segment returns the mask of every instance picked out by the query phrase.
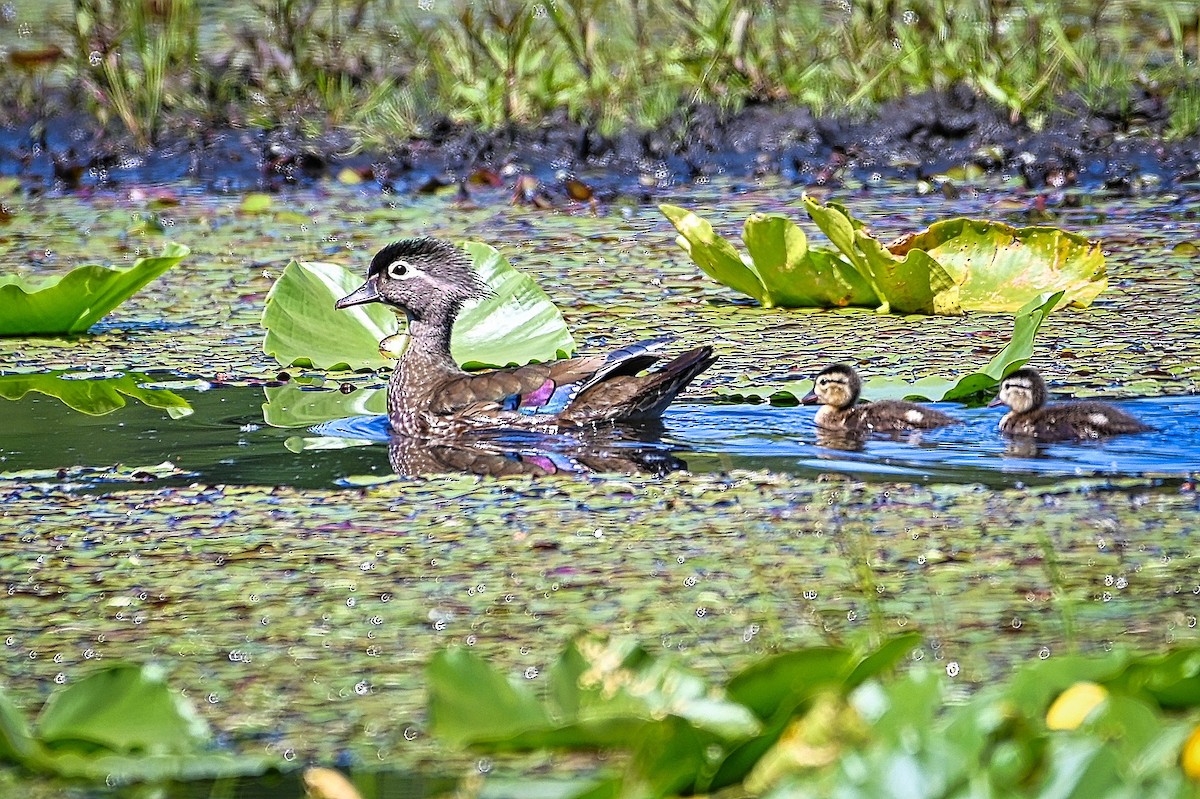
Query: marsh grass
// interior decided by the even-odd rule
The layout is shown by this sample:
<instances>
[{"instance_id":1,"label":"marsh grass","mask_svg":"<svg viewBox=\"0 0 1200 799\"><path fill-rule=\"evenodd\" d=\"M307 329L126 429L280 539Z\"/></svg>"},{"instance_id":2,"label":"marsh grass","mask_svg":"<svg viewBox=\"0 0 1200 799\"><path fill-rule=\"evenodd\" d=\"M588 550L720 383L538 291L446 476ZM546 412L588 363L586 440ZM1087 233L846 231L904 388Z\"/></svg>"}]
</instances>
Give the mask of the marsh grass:
<instances>
[{"instance_id":1,"label":"marsh grass","mask_svg":"<svg viewBox=\"0 0 1200 799\"><path fill-rule=\"evenodd\" d=\"M83 101L102 125L117 121L141 144L150 143L165 121L183 118L238 119L257 126L295 125L303 117L324 116L324 127L346 127L359 143L381 144L422 134L438 119L500 131L565 117L607 136L630 128L655 129L673 118L687 123L688 109L705 103L729 112L754 104L784 101L805 104L818 114L868 109L895 97L964 83L1034 126L1056 110L1063 95L1078 95L1083 105L1132 125L1134 95L1144 92L1165 102L1170 137L1195 135L1200 77L1200 10L1189 0L1104 2L1021 0L875 0L845 4L764 0L573 0L484 0L411 4L385 0L256 0L202 15L194 0L61 0L51 9L66 40L48 43L70 51L58 77L81 87Z\"/></svg>"}]
</instances>

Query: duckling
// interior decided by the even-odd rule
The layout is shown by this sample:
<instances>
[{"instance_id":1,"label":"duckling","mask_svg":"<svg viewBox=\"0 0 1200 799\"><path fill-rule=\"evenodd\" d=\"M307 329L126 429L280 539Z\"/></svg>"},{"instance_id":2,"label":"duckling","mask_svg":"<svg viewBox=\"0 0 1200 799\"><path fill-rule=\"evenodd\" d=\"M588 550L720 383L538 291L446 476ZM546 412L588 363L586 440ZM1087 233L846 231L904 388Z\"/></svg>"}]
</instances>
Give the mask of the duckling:
<instances>
[{"instance_id":1,"label":"duckling","mask_svg":"<svg viewBox=\"0 0 1200 799\"><path fill-rule=\"evenodd\" d=\"M387 396L388 419L394 434L411 437L447 436L482 427L510 427L548 431L557 429L657 419L679 392L717 360L710 345L693 348L648 374L638 374L660 360L657 352L670 343L671 338L650 339L610 353L468 374L453 360L450 350L451 329L465 303L488 296L490 291L473 269L467 252L449 242L432 238L402 239L383 248L373 257L365 284L334 304L339 309L378 301L399 310L407 316L409 340L388 383Z\"/></svg>"},{"instance_id":2,"label":"duckling","mask_svg":"<svg viewBox=\"0 0 1200 799\"><path fill-rule=\"evenodd\" d=\"M815 417L815 423L823 429L858 433L881 432L894 432L919 429L930 429L961 423L957 419L937 410L913 402L898 400L883 400L856 406L861 390L861 382L855 370L847 364L835 364L821 371L815 379L813 390L802 399L803 404L822 404Z\"/></svg>"},{"instance_id":3,"label":"duckling","mask_svg":"<svg viewBox=\"0 0 1200 799\"><path fill-rule=\"evenodd\" d=\"M1048 441L1059 441L1077 439L1092 439L1114 435L1146 432L1154 429L1125 412L1107 403L1096 401L1077 401L1046 405L1047 393L1044 381L1036 369L1026 366L1013 372L1002 380L997 398L989 403L989 407L1007 405L1010 409L998 423L1002 433Z\"/></svg>"}]
</instances>

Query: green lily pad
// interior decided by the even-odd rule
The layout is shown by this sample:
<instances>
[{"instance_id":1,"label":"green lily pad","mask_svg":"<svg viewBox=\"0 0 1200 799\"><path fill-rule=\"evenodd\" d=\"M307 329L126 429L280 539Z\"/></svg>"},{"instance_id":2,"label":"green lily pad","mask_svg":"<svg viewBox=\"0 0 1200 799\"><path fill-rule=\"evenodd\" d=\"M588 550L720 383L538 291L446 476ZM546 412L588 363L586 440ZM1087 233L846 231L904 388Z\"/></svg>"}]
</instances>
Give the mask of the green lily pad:
<instances>
[{"instance_id":1,"label":"green lily pad","mask_svg":"<svg viewBox=\"0 0 1200 799\"><path fill-rule=\"evenodd\" d=\"M659 206L681 234L677 240L706 274L770 307L842 307L850 305L875 306L881 312L957 315L966 310L1013 312L1049 292L1064 290L1069 303L1085 307L1106 287L1104 257L1098 245L1074 234L1048 227L1018 228L985 220L954 219L885 245L843 206L835 202L822 203L809 196L803 198L804 209L837 249L811 247L802 229L780 214L752 214L744 224L743 237L749 256L743 256L698 215L677 206Z\"/></svg>"},{"instance_id":2,"label":"green lily pad","mask_svg":"<svg viewBox=\"0 0 1200 799\"><path fill-rule=\"evenodd\" d=\"M19 401L26 393L35 392L57 398L69 407L86 414L97 416L108 414L125 406L127 396L149 407L163 409L171 419L180 419L192 414L193 410L189 402L178 394L167 389L144 388L143 384L153 380L149 375L135 373L126 373L113 377L91 377L63 371L47 373L0 375L0 398Z\"/></svg>"},{"instance_id":3,"label":"green lily pad","mask_svg":"<svg viewBox=\"0 0 1200 799\"><path fill-rule=\"evenodd\" d=\"M1013 333L1008 344L981 369L957 380L939 377L927 377L910 384L894 378L874 378L864 381L863 394L871 399L903 398L942 401L975 402L983 396L994 393L1003 377L1024 365L1032 356L1035 337L1043 321L1062 300L1064 295L1062 291L1036 298L1015 315Z\"/></svg>"},{"instance_id":4,"label":"green lily pad","mask_svg":"<svg viewBox=\"0 0 1200 799\"><path fill-rule=\"evenodd\" d=\"M773 307L774 303L764 286L763 281L751 265L746 263L733 246L713 230L711 224L694 213L683 208L665 204L658 207L676 228L680 234L677 241L703 271L717 281L757 300L766 307Z\"/></svg>"},{"instance_id":5,"label":"green lily pad","mask_svg":"<svg viewBox=\"0 0 1200 799\"><path fill-rule=\"evenodd\" d=\"M166 244L160 256L141 258L130 267L80 266L61 278L30 282L14 275L0 276L0 336L75 334L84 332L148 283L179 263L191 252L187 246L171 242Z\"/></svg>"},{"instance_id":6,"label":"green lily pad","mask_svg":"<svg viewBox=\"0 0 1200 799\"><path fill-rule=\"evenodd\" d=\"M374 369L395 364L380 352L380 342L396 333L401 317L381 303L371 303L337 311L333 303L362 284L364 278L339 264L291 261L269 292L261 321L266 331L262 349L284 366L294 364L329 369ZM531 278L515 270L502 255L489 245L471 242L465 246L477 271L494 295L463 308L454 327L451 344L453 357L463 366L501 366L551 360L569 355L576 347L560 312Z\"/></svg>"},{"instance_id":7,"label":"green lily pad","mask_svg":"<svg viewBox=\"0 0 1200 799\"><path fill-rule=\"evenodd\" d=\"M1007 312L1017 311L1034 297L1046 292L1063 291L1066 303L1085 308L1107 287L1105 259L1099 243L1057 228L1049 227L1016 228L1000 222L956 218L933 224L926 230L888 246L896 254L924 251L941 265L961 287L963 307L969 310Z\"/></svg>"},{"instance_id":8,"label":"green lily pad","mask_svg":"<svg viewBox=\"0 0 1200 799\"><path fill-rule=\"evenodd\" d=\"M879 302L869 282L847 261L831 251L810 249L804 231L785 216L777 214L752 214L744 224L743 240L758 273L764 282L772 305L787 307L814 307L877 306Z\"/></svg>"},{"instance_id":9,"label":"green lily pad","mask_svg":"<svg viewBox=\"0 0 1200 799\"><path fill-rule=\"evenodd\" d=\"M278 764L270 757L236 755L210 751L211 732L188 701L165 683L160 668L120 663L101 669L53 693L43 707L35 725L31 725L0 691L0 760L72 780L107 781L110 785L260 774Z\"/></svg>"}]
</instances>

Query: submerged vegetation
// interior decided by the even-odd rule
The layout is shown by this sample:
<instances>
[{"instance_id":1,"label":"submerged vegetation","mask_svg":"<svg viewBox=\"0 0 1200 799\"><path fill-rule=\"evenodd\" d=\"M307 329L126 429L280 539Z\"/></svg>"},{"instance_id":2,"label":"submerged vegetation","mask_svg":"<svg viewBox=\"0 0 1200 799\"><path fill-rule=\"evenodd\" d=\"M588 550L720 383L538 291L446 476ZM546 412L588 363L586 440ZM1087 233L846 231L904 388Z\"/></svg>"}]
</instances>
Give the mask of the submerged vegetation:
<instances>
[{"instance_id":1,"label":"submerged vegetation","mask_svg":"<svg viewBox=\"0 0 1200 799\"><path fill-rule=\"evenodd\" d=\"M50 110L45 87L64 87L66 103L87 109L102 127L114 122L143 147L165 130L187 131L189 121L262 127L295 126L310 134L333 128L350 131L357 147L434 135L447 121L500 130L565 117L605 136L675 124L687 128L690 115L706 104L728 112L763 103L794 102L821 114L860 108L916 92L965 84L1036 128L1067 94L1088 109L1134 129L1153 116L1169 137L1195 136L1200 120L1200 15L1189 0L1135 0L1121 3L968 1L747 3L736 0L563 0L401 4L391 0L266 0L238 4L214 23L193 0L61 0L54 4L15 2L14 19L25 29L0 68L6 103L35 107L39 120Z\"/></svg>"},{"instance_id":2,"label":"submerged vegetation","mask_svg":"<svg viewBox=\"0 0 1200 799\"><path fill-rule=\"evenodd\" d=\"M752 214L744 223L743 240L749 255L743 255L697 214L669 204L659 207L681 234L676 239L703 271L718 281L758 300L764 307L876 307L882 312L954 315L967 311L1016 312L1046 292L1062 291L1067 303L1084 308L1108 286L1104 258L1099 244L1053 227L1014 228L999 222L958 218L943 221L884 245L840 203L822 204L806 195L803 208L837 249L810 247L803 231L783 214Z\"/></svg>"}]
</instances>

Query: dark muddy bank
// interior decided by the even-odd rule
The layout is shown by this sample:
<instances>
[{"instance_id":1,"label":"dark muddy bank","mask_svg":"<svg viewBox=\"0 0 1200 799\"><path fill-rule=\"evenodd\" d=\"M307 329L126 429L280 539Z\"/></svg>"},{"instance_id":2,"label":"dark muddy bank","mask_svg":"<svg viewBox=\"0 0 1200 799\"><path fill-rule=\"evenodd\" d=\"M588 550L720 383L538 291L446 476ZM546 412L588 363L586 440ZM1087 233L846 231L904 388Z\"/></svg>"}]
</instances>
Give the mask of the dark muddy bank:
<instances>
[{"instance_id":1,"label":"dark muddy bank","mask_svg":"<svg viewBox=\"0 0 1200 799\"><path fill-rule=\"evenodd\" d=\"M869 117L815 117L804 108L779 103L754 106L729 116L710 106L682 109L669 126L606 137L565 119L549 120L539 127L489 132L444 122L432 125L428 137L400 142L386 152L355 152L350 135L333 129L316 138L301 136L299 121L288 129L217 128L177 123L152 151L137 150L129 139L103 133L85 114L64 112L39 120L10 113L0 132L0 175L17 176L28 190L62 192L192 180L207 191L276 190L338 176L376 182L384 191L406 194L436 191L457 185L468 194L474 184L508 185L527 203L553 205L572 200L627 198L647 202L659 190L720 175L741 180L776 174L799 185L865 184L880 180L919 180L950 173L955 182L1014 180L1035 191L1080 187L1132 194L1174 190L1200 181L1200 135L1168 142L1163 135L1169 116L1162 97L1144 91L1125 109L1089 109L1074 97L1063 98L1056 113L1036 129L962 85L949 91L924 93L889 102ZM572 175L585 179L587 184L567 183Z\"/></svg>"}]
</instances>

